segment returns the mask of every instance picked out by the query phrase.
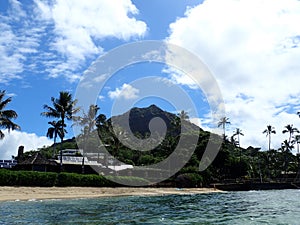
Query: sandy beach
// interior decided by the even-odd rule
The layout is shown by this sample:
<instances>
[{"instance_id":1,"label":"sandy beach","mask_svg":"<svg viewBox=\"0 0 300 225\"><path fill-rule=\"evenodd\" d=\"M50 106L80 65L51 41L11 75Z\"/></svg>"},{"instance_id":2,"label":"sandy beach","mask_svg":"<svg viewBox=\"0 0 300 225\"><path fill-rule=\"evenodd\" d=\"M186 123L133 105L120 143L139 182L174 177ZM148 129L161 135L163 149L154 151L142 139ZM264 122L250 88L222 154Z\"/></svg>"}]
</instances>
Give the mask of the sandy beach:
<instances>
[{"instance_id":1,"label":"sandy beach","mask_svg":"<svg viewBox=\"0 0 300 225\"><path fill-rule=\"evenodd\" d=\"M137 188L133 187L111 188L104 188L82 187L12 187L2 186L0 189L0 201L13 201L18 200L23 201L37 199L35 200L46 199L65 199L88 198L110 197L117 196L154 196L174 194L199 194L216 192L220 192L220 190L216 190L212 188L192 188L188 189L166 188Z\"/></svg>"}]
</instances>

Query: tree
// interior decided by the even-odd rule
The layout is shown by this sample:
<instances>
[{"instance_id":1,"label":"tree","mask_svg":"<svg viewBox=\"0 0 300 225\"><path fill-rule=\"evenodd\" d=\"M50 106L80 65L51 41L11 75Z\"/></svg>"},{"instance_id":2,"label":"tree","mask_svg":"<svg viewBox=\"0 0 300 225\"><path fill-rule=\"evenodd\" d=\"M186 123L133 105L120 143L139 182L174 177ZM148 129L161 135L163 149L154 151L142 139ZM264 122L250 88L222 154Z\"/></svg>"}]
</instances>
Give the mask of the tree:
<instances>
[{"instance_id":1,"label":"tree","mask_svg":"<svg viewBox=\"0 0 300 225\"><path fill-rule=\"evenodd\" d=\"M240 147L240 135L243 136L245 135L243 134L241 129L240 128L236 128L236 130L234 134L232 135L234 136L232 137L237 136L238 140L237 141L238 147Z\"/></svg>"},{"instance_id":2,"label":"tree","mask_svg":"<svg viewBox=\"0 0 300 225\"><path fill-rule=\"evenodd\" d=\"M243 136L245 135L243 134L241 129L240 128L236 128L236 132L234 133L233 137L236 136L238 137L237 144L240 149L239 152L240 150L240 163L241 161L242 155L242 151L240 147L240 135Z\"/></svg>"},{"instance_id":3,"label":"tree","mask_svg":"<svg viewBox=\"0 0 300 225\"><path fill-rule=\"evenodd\" d=\"M267 125L267 129L266 129L261 133L266 134L267 137L269 137L268 142L268 147L269 145L268 149L270 152L271 140L271 134L276 134L275 128L270 125Z\"/></svg>"},{"instance_id":4,"label":"tree","mask_svg":"<svg viewBox=\"0 0 300 225\"><path fill-rule=\"evenodd\" d=\"M282 144L280 149L282 152L284 158L283 167L283 168L285 172L285 174L287 174L289 162L289 157L291 154L292 149L293 151L294 146L289 141L285 140Z\"/></svg>"},{"instance_id":5,"label":"tree","mask_svg":"<svg viewBox=\"0 0 300 225\"><path fill-rule=\"evenodd\" d=\"M297 154L299 154L299 149L300 139L300 135L296 135L295 138L295 139L297 146Z\"/></svg>"},{"instance_id":6,"label":"tree","mask_svg":"<svg viewBox=\"0 0 300 225\"><path fill-rule=\"evenodd\" d=\"M181 122L184 121L188 121L189 119L188 113L183 110L181 110L181 112L177 114L181 121Z\"/></svg>"},{"instance_id":7,"label":"tree","mask_svg":"<svg viewBox=\"0 0 300 225\"><path fill-rule=\"evenodd\" d=\"M72 95L68 92L61 91L59 94L59 98L57 98L51 97L51 101L53 105L53 107L49 106L45 104L43 107L46 111L41 113L41 115L46 117L53 118L59 118L61 122L60 131L61 129L61 142L60 157L60 161L61 171L62 169L62 147L63 141L65 134L66 133L64 128L65 126L65 121L68 120L72 120L72 115L77 113L80 109L81 108L76 108L76 106L77 100L72 100Z\"/></svg>"},{"instance_id":8,"label":"tree","mask_svg":"<svg viewBox=\"0 0 300 225\"><path fill-rule=\"evenodd\" d=\"M218 123L218 127L222 126L223 130L223 136L225 141L226 134L225 136L225 133L226 125L231 123L229 121L229 118L225 117L222 117Z\"/></svg>"},{"instance_id":9,"label":"tree","mask_svg":"<svg viewBox=\"0 0 300 225\"><path fill-rule=\"evenodd\" d=\"M5 110L5 108L12 100L12 98L11 97L4 99L6 92L4 91L0 91L0 128L7 129L9 130L7 131L14 130L20 130L20 126L12 122L12 119L16 119L18 116L16 112L12 110ZM4 134L0 129L0 139L3 139L5 135Z\"/></svg>"},{"instance_id":10,"label":"tree","mask_svg":"<svg viewBox=\"0 0 300 225\"><path fill-rule=\"evenodd\" d=\"M298 129L293 127L293 124L288 124L287 126L286 124L284 131L283 129L282 133L289 133L289 137L288 141L289 139L288 143L291 144L293 135L295 133L299 133L299 130Z\"/></svg>"},{"instance_id":11,"label":"tree","mask_svg":"<svg viewBox=\"0 0 300 225\"><path fill-rule=\"evenodd\" d=\"M83 115L74 117L75 124L76 124L82 127L83 137L83 152L82 169L82 173L84 173L84 159L85 153L90 136L92 132L98 124L98 126L99 126L105 122L106 118L107 117L103 114L101 114L97 116L97 113L100 108L96 105L92 105L94 104L90 105L88 112L86 114L83 110Z\"/></svg>"},{"instance_id":12,"label":"tree","mask_svg":"<svg viewBox=\"0 0 300 225\"><path fill-rule=\"evenodd\" d=\"M56 139L58 135L61 139L62 138L62 134L63 135L61 131L62 123L60 119L59 121L55 121L49 122L47 123L51 125L51 127L49 127L46 135L48 137L51 139L53 138L54 139L53 150L53 158L55 155L55 151ZM63 126L66 127L65 123ZM66 130L63 131L66 132Z\"/></svg>"}]
</instances>

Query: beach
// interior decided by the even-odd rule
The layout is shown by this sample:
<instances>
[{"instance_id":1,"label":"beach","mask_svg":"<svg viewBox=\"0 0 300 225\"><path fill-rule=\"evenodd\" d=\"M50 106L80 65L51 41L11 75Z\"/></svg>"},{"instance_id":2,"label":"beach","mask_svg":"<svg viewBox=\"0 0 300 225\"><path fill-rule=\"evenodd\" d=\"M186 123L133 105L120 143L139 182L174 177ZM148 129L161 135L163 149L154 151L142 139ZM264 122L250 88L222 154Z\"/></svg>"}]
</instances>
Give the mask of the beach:
<instances>
[{"instance_id":1,"label":"beach","mask_svg":"<svg viewBox=\"0 0 300 225\"><path fill-rule=\"evenodd\" d=\"M220 192L221 191L211 188L186 188L182 189L176 188L150 188L128 187L114 188L80 187L16 187L2 186L0 189L0 201L14 201L18 200L22 201L31 200L54 199L65 199L88 198L113 197L114 196L154 196L176 194L180 195L185 194L200 194L216 192Z\"/></svg>"}]
</instances>

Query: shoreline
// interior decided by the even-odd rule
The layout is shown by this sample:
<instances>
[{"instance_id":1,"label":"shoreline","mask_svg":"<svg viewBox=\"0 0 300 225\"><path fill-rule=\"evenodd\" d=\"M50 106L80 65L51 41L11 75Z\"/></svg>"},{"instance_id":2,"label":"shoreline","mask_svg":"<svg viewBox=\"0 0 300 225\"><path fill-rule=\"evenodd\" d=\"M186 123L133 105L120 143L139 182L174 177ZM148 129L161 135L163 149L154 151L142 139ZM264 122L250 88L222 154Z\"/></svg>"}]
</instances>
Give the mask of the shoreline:
<instances>
[{"instance_id":1,"label":"shoreline","mask_svg":"<svg viewBox=\"0 0 300 225\"><path fill-rule=\"evenodd\" d=\"M90 198L112 197L131 196L151 196L176 195L203 194L224 192L218 189L210 188L185 188L181 189L177 188L173 188L131 187L121 187L113 188L99 187L101 188L93 187L28 187L4 186L0 186L0 202L7 201L23 201L34 200L57 199L67 199Z\"/></svg>"}]
</instances>

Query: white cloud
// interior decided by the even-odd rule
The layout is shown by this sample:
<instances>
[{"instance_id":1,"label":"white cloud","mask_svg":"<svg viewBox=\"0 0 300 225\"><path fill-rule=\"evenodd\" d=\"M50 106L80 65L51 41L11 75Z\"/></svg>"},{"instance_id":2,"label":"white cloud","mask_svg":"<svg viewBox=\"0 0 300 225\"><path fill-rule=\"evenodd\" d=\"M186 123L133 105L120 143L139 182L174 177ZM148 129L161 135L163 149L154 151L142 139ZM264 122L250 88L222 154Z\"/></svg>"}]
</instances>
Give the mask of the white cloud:
<instances>
[{"instance_id":1,"label":"white cloud","mask_svg":"<svg viewBox=\"0 0 300 225\"><path fill-rule=\"evenodd\" d=\"M138 10L130 0L118 0L114 1L98 0L83 1L79 0L60 0L46 3L43 1L35 0L41 18L55 28L52 31L53 36L50 45L50 49L58 53L65 58L63 68L60 68L59 65L50 68L52 75L56 76L66 71L74 71L74 69L79 69L82 64L87 59L103 53L103 49L99 43L108 37L113 37L122 40L128 40L135 37L139 38L143 36L147 29L147 25L143 22L135 19L133 16L138 14Z\"/></svg>"},{"instance_id":2,"label":"white cloud","mask_svg":"<svg viewBox=\"0 0 300 225\"><path fill-rule=\"evenodd\" d=\"M26 16L26 12L22 9L22 4L17 0L9 0L9 1L10 6L9 13L12 17L12 18L16 20L20 20L21 18Z\"/></svg>"},{"instance_id":3,"label":"white cloud","mask_svg":"<svg viewBox=\"0 0 300 225\"><path fill-rule=\"evenodd\" d=\"M126 100L134 99L138 98L138 96L139 90L130 85L125 83L126 84L123 84L121 88L117 88L113 91L109 91L108 94L108 96L112 99L118 99L122 98Z\"/></svg>"},{"instance_id":4,"label":"white cloud","mask_svg":"<svg viewBox=\"0 0 300 225\"><path fill-rule=\"evenodd\" d=\"M241 128L245 135L241 140L243 146L254 145L261 146L266 150L266 141L262 132L268 124L275 126L278 130L273 139L275 148L280 147L280 143L286 138L281 132L284 126L290 123L300 128L300 121L295 114L299 108L299 97L294 97L300 95L299 83L300 67L299 61L300 55L300 28L298 24L300 20L300 2L296 0L254 0L250 1L242 0L206 0L202 4L187 10L185 17L179 19L170 25L170 31L169 42L180 45L197 54L210 69L219 83L226 105L226 114L230 119L232 124L230 128L232 131L237 127ZM277 113L280 108L281 113Z\"/></svg>"},{"instance_id":5,"label":"white cloud","mask_svg":"<svg viewBox=\"0 0 300 225\"><path fill-rule=\"evenodd\" d=\"M105 100L105 96L101 95L99 95L98 98L100 101L104 101Z\"/></svg>"},{"instance_id":6,"label":"white cloud","mask_svg":"<svg viewBox=\"0 0 300 225\"><path fill-rule=\"evenodd\" d=\"M34 20L35 15L30 12L25 11L22 3L16 0L10 0L7 12L0 15L1 20L0 25L0 30L1 34L0 39L0 83L7 83L15 79L22 79L22 73L26 70L30 70L34 71L37 51L37 48L40 46L41 38L44 34L44 30L42 24L38 23L38 21Z\"/></svg>"},{"instance_id":7,"label":"white cloud","mask_svg":"<svg viewBox=\"0 0 300 225\"><path fill-rule=\"evenodd\" d=\"M58 0L48 1L32 0L32 4L25 4L20 1L14 0L10 0L7 11L0 12L0 83L7 83L14 79L22 79L21 74L27 71L31 73L41 73L40 66L46 67L43 71L51 77L59 77L63 76L70 81L78 80L87 60L92 60L104 51L102 47L102 41L106 38L116 38L120 40L126 40L143 37L147 29L147 25L142 21L137 20L134 16L138 14L138 10L130 0L118 0L114 1L98 0L83 1L79 0Z\"/></svg>"},{"instance_id":8,"label":"white cloud","mask_svg":"<svg viewBox=\"0 0 300 225\"><path fill-rule=\"evenodd\" d=\"M16 156L18 152L18 147L22 145L24 146L24 151L36 150L41 147L50 145L54 142L53 141L48 139L47 137L43 136L40 137L33 133L29 133L17 131L10 131L8 134L7 130L3 131L5 135L4 139L0 140L0 159L10 159L12 155Z\"/></svg>"},{"instance_id":9,"label":"white cloud","mask_svg":"<svg viewBox=\"0 0 300 225\"><path fill-rule=\"evenodd\" d=\"M186 74L179 70L172 67L167 67L162 70L163 73L169 74L171 81L177 84L181 85L185 85L192 89L198 89L199 87L193 80L190 76Z\"/></svg>"}]
</instances>

